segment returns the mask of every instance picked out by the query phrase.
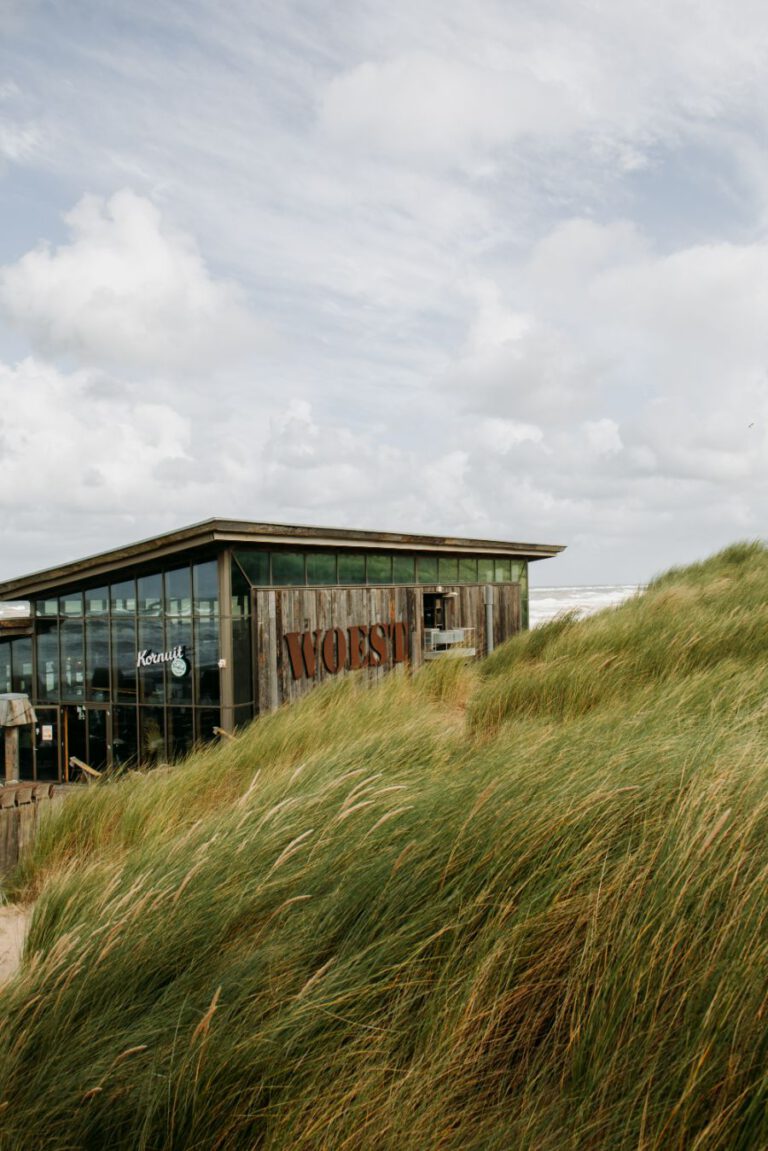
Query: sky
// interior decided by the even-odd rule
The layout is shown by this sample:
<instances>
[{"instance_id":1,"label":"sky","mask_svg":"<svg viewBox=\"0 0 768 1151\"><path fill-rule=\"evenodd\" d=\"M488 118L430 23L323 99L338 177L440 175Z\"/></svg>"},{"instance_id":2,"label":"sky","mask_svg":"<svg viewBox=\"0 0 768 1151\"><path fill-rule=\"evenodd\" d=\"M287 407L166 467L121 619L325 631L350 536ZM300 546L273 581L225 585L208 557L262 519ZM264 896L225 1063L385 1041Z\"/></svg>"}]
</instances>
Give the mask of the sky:
<instances>
[{"instance_id":1,"label":"sky","mask_svg":"<svg viewBox=\"0 0 768 1151\"><path fill-rule=\"evenodd\" d=\"M341 0L323 5L302 0L0 0L0 580L20 575L213 517L565 544L566 552L531 568L534 585L640 583L670 566L697 560L736 540L761 538L768 513L768 7L752 0L506 0Z\"/></svg>"}]
</instances>

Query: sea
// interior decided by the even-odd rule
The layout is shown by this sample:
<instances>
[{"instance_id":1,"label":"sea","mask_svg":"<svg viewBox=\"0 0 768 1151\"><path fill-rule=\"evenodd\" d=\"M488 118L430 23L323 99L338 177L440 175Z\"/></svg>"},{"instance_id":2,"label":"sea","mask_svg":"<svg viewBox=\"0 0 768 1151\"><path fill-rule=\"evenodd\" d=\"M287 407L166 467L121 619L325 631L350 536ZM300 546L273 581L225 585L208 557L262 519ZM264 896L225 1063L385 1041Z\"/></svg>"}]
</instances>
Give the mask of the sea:
<instances>
[{"instance_id":1,"label":"sea","mask_svg":"<svg viewBox=\"0 0 768 1151\"><path fill-rule=\"evenodd\" d=\"M644 585L633 584L629 585L594 585L530 588L529 593L529 623L531 628L550 621L565 611L575 611L581 619L605 608L618 605L642 590Z\"/></svg>"}]
</instances>

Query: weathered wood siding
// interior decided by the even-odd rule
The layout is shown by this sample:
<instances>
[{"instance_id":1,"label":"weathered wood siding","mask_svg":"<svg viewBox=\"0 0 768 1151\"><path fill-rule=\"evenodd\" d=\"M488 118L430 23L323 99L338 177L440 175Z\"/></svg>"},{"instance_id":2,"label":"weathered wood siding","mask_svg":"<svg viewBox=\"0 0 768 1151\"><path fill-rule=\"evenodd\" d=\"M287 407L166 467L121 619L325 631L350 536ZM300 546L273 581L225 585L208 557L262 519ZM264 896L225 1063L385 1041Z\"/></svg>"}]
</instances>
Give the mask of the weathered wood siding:
<instances>
[{"instance_id":1,"label":"weathered wood siding","mask_svg":"<svg viewBox=\"0 0 768 1151\"><path fill-rule=\"evenodd\" d=\"M287 633L325 633L335 628L347 633L351 627L404 624L406 631L406 659L413 668L422 665L424 645L423 596L436 590L434 586L362 586L358 587L308 587L257 589L253 593L253 619L255 696L258 713L268 712L287 702L298 699L319 683L347 672L329 672L321 659L317 659L314 677L294 678L286 638ZM474 628L474 646L480 656L486 652L484 585L443 585L443 592L456 592L457 596L445 599L445 628ZM520 629L520 593L519 584L494 584L494 643L498 644ZM368 667L361 673L374 680L390 672L394 667L391 661Z\"/></svg>"}]
</instances>

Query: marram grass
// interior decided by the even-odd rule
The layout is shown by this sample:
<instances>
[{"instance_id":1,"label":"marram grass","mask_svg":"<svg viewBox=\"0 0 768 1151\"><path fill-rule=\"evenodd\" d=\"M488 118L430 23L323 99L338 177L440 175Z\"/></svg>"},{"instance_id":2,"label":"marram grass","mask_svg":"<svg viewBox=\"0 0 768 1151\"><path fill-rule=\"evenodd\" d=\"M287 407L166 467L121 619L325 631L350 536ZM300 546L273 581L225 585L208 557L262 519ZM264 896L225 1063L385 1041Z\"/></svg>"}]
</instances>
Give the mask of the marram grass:
<instances>
[{"instance_id":1,"label":"marram grass","mask_svg":"<svg viewBox=\"0 0 768 1151\"><path fill-rule=\"evenodd\" d=\"M760 545L745 545L656 581L643 596L588 621L561 621L507 644L477 670L447 663L415 676L395 675L372 691L346 680L253 725L230 745L203 752L172 772L129 777L92 788L50 820L9 890L15 898L37 900L22 971L4 990L0 1050L0 1148L11 1150L305 1149L490 1151L583 1149L750 1149L768 1147L768 553Z\"/></svg>"}]
</instances>

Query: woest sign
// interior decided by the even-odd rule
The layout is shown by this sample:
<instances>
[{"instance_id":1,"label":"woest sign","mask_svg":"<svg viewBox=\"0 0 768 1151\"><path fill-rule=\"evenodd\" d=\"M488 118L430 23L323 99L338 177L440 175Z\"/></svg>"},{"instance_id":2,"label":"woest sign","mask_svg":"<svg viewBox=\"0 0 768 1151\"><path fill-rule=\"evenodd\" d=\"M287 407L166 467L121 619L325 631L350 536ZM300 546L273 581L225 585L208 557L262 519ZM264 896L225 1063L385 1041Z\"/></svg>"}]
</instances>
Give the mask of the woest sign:
<instances>
[{"instance_id":1,"label":"woest sign","mask_svg":"<svg viewBox=\"0 0 768 1151\"><path fill-rule=\"evenodd\" d=\"M321 664L331 675L345 669L351 670L405 662L407 655L407 632L405 622L358 625L347 628L284 633L293 679L314 678Z\"/></svg>"}]
</instances>

